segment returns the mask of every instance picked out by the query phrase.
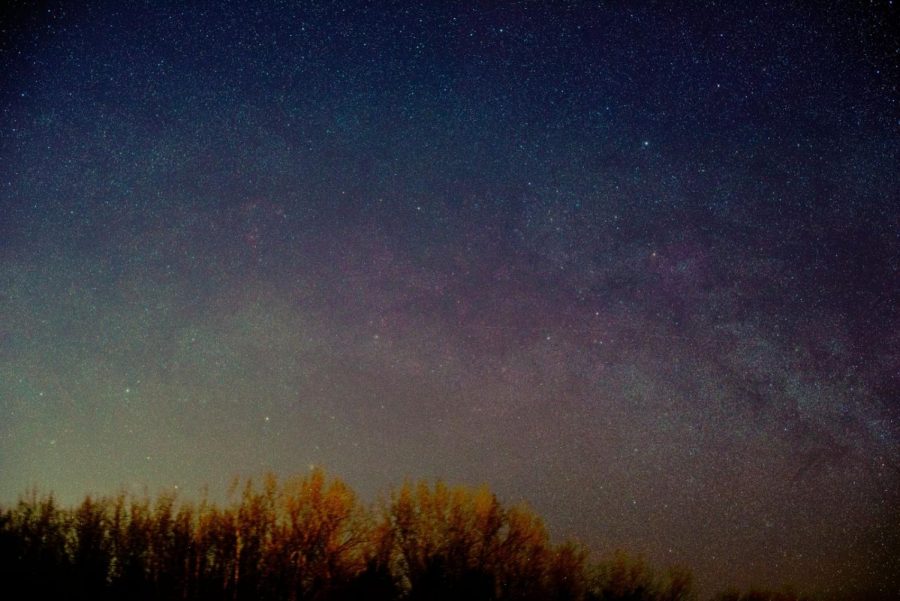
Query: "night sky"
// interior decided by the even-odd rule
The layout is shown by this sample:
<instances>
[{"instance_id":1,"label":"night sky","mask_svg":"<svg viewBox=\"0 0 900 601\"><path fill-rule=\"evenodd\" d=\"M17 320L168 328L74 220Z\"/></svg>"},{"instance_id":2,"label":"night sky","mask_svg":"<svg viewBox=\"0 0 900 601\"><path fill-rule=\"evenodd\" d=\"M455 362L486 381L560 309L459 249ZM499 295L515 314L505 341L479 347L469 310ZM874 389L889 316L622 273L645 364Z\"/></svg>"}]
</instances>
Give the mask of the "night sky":
<instances>
[{"instance_id":1,"label":"night sky","mask_svg":"<svg viewBox=\"0 0 900 601\"><path fill-rule=\"evenodd\" d=\"M545 518L554 538L576 537L600 553L622 546L656 563L692 566L703 591L754 584L814 591L898 590L900 529L900 143L897 5L874 1L829 3L315 2L212 3L122 2L13 3L0 25L0 502L11 503L32 484L74 503L86 493L178 489L194 499L204 484L221 496L234 475L297 474L319 464L372 501L408 476L490 486L504 502L526 501Z\"/></svg>"}]
</instances>

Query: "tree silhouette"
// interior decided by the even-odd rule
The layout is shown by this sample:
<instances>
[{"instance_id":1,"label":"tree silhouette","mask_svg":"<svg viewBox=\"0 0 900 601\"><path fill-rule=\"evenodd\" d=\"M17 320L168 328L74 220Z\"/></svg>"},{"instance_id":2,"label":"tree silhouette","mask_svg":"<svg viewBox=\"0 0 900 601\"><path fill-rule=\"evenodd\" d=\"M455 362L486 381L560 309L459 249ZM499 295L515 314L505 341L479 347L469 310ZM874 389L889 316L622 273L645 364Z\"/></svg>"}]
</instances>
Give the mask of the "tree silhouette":
<instances>
[{"instance_id":1,"label":"tree silhouette","mask_svg":"<svg viewBox=\"0 0 900 601\"><path fill-rule=\"evenodd\" d=\"M73 518L74 539L70 543L72 547L68 552L77 585L76 590L81 599L96 599L105 593L111 560L110 538L107 531L107 501L93 501L89 495L75 511Z\"/></svg>"},{"instance_id":2,"label":"tree silhouette","mask_svg":"<svg viewBox=\"0 0 900 601\"><path fill-rule=\"evenodd\" d=\"M573 542L553 544L541 519L524 505L504 507L489 489L407 482L391 492L375 509L363 506L345 483L317 470L282 482L270 474L260 482L235 480L231 503L221 507L204 498L196 505L178 500L172 492L159 495L153 500L120 494L110 498L87 497L73 509L59 507L52 495L40 496L32 489L13 507L0 510L0 580L9 591L24 591L33 599L277 601L445 601L694 601L691 572L677 566L658 574L641 559L619 552L592 563L587 549ZM721 593L715 601L801 601L791 592L754 591Z\"/></svg>"},{"instance_id":3,"label":"tree silhouette","mask_svg":"<svg viewBox=\"0 0 900 601\"><path fill-rule=\"evenodd\" d=\"M68 587L68 580L71 573L71 562L66 543L71 527L67 513L58 507L52 495L38 497L36 490L32 489L19 502L15 508L6 512L2 521L4 529L2 538L5 546L2 580L23 590L34 591L36 597L52 598L64 595Z\"/></svg>"}]
</instances>

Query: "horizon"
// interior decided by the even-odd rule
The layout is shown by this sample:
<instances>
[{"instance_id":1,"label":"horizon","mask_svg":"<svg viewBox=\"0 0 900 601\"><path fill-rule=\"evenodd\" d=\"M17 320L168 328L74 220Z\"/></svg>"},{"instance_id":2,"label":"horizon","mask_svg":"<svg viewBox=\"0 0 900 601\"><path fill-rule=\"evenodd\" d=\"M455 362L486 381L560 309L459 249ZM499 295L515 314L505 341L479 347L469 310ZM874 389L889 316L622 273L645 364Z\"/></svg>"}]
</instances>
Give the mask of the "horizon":
<instances>
[{"instance_id":1,"label":"horizon","mask_svg":"<svg viewBox=\"0 0 900 601\"><path fill-rule=\"evenodd\" d=\"M362 585L382 568L392 575L395 596L377 589L350 594L349 599L368 598L373 594L410 599L409 581L415 599L467 585L462 566L448 567L441 588L428 593L417 589L416 569L411 563L405 535L439 567L444 549L454 549L462 541L483 540L490 550L487 560L477 545L460 547L474 559L481 556L471 570L487 561L490 582L499 575L495 570L523 554L535 556L523 563L544 573L541 586L551 586L543 592L578 599L554 590L554 569L562 569L570 591L589 589L592 601L614 601L637 598L652 601L690 600L737 601L848 601L861 595L887 599L890 593L867 590L810 590L799 593L791 583L765 588L734 577L699 587L690 565L675 563L656 565L626 548L594 549L575 538L557 537L527 502L504 502L485 483L477 486L407 478L371 499L362 499L348 483L319 466L310 466L308 472L284 477L270 472L256 477L234 477L223 500L203 493L198 499L187 496L176 486L152 495L121 490L113 494L88 495L68 504L49 492L31 488L13 505L0 504L0 533L2 537L0 570L15 582L21 573L38 575L39 580L78 579L88 566L105 566L97 582L80 592L94 595L140 595L143 584L127 580L120 567L137 551L129 545L139 541L137 556L158 554L139 574L164 597L164 582L180 582L176 590L195 590L194 595L217 597L215 589L203 592L203 569L215 570L204 578L215 583L234 570L203 564L201 557L230 557L246 571L239 548L231 548L216 536L252 537L244 543L263 552L252 564L255 579L274 576L292 536L302 535L292 544L314 548L322 531L314 524L325 515L333 515L326 539L357 541L345 551L335 550L329 562L348 566L344 576L326 578L341 599L341 587ZM42 573L40 567L23 559L36 557L29 541L39 540L41 555L66 557L62 564L76 569ZM517 522L542 541L538 550L511 543L532 540L509 535ZM194 544L170 548L153 540L186 537ZM308 539L292 525L300 514L315 537ZM386 547L397 560L379 559L384 541L396 541ZM239 596L272 593L265 585L257 591L238 591ZM495 532L485 512L488 506L499 521ZM569 551L581 559L554 564ZM162 561L164 581L158 581L160 574L149 566ZM521 586L515 577L497 590ZM197 573L180 571L179 565L196 565ZM13 590L24 590L38 585L24 581ZM133 526L145 534L134 539ZM286 585L275 576L274 587ZM402 535L403 527L418 534ZM58 548L48 541L62 541ZM19 566L10 560L18 555Z\"/></svg>"}]
</instances>

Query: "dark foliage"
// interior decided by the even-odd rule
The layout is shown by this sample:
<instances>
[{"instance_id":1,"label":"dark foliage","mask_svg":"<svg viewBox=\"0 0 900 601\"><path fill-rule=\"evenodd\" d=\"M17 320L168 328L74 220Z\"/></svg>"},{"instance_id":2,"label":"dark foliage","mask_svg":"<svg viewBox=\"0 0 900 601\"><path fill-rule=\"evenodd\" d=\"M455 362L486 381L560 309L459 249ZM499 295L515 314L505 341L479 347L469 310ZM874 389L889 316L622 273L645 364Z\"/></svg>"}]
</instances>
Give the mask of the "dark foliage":
<instances>
[{"instance_id":1,"label":"dark foliage","mask_svg":"<svg viewBox=\"0 0 900 601\"><path fill-rule=\"evenodd\" d=\"M620 553L589 566L585 549L573 543L552 545L541 519L524 507L503 507L487 489L450 488L442 484L403 485L376 509L362 506L348 486L316 469L309 476L280 483L269 475L260 487L247 480L238 500L223 508L204 501L197 506L164 494L154 500L125 497L87 498L76 508L60 508L53 497L30 492L14 506L0 511L0 575L4 592L21 591L21 599L95 600L337 601L363 599L373 601L688 601L694 598L690 572L676 568L659 577L641 562ZM736 596L736 600L777 599L781 597Z\"/></svg>"}]
</instances>

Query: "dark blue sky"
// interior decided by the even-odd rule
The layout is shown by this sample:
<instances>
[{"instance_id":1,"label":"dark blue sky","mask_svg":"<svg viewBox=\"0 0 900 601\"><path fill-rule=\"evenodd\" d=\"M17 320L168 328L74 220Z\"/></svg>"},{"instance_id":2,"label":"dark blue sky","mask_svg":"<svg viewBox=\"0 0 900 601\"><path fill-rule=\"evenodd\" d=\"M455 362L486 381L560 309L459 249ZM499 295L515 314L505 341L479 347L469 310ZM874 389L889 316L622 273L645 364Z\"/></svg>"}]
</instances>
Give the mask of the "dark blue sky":
<instances>
[{"instance_id":1,"label":"dark blue sky","mask_svg":"<svg viewBox=\"0 0 900 601\"><path fill-rule=\"evenodd\" d=\"M693 565L704 590L753 583L835 592L897 590L900 486L900 212L898 208L898 14L892 3L631 3L192 3L50 3L7 8L0 32L0 498L7 503L32 483L72 501L89 491L224 488L234 474L293 473L321 464L372 499L407 476L489 484L505 501L527 500L545 517L555 537L579 537L600 553L622 546L660 562Z\"/></svg>"}]
</instances>

